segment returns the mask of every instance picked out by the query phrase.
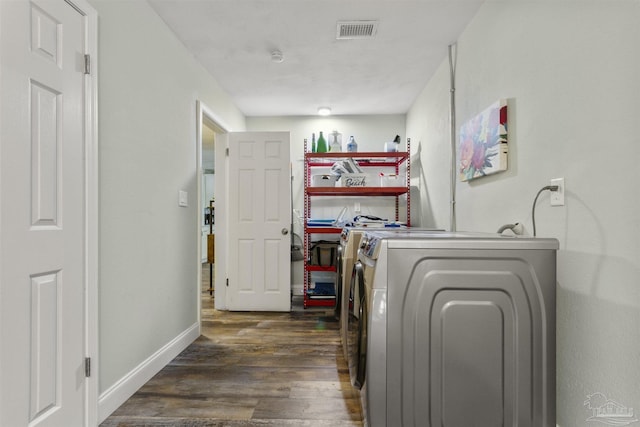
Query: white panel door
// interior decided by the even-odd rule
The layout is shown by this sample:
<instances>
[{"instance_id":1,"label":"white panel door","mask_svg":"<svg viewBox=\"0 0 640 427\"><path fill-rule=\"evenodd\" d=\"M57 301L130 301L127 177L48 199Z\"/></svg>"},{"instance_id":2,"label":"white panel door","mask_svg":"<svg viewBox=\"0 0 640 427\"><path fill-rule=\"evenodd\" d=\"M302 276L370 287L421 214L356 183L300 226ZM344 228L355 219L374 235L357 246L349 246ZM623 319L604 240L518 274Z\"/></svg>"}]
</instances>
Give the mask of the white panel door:
<instances>
[{"instance_id":1,"label":"white panel door","mask_svg":"<svg viewBox=\"0 0 640 427\"><path fill-rule=\"evenodd\" d=\"M81 426L85 424L87 383L84 371L85 343L85 226L85 80L83 60L86 47L86 18L63 0L0 1L1 32L1 77L0 216L1 250L0 301L0 426Z\"/></svg>"},{"instance_id":2,"label":"white panel door","mask_svg":"<svg viewBox=\"0 0 640 427\"><path fill-rule=\"evenodd\" d=\"M289 149L290 139L288 132L244 132L229 134L229 240L227 305L230 310L289 311L291 306L290 275L290 153Z\"/></svg>"}]
</instances>

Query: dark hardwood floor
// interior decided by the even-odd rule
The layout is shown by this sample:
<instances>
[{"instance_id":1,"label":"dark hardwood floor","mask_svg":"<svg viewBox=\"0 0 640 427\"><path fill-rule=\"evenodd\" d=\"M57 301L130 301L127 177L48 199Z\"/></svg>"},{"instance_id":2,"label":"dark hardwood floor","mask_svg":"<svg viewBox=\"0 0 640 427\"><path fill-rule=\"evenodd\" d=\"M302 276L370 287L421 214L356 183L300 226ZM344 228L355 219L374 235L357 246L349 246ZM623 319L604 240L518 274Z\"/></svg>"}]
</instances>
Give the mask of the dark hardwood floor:
<instances>
[{"instance_id":1,"label":"dark hardwood floor","mask_svg":"<svg viewBox=\"0 0 640 427\"><path fill-rule=\"evenodd\" d=\"M100 425L104 427L124 426L186 426L193 427L216 426L316 426L337 427L362 425L358 393L350 385L348 371L340 346L339 325L332 316L333 310L301 309L301 301L294 300L294 309L288 313L244 313L216 311L213 307L213 299L208 292L208 266L203 271L202 304L202 335Z\"/></svg>"}]
</instances>

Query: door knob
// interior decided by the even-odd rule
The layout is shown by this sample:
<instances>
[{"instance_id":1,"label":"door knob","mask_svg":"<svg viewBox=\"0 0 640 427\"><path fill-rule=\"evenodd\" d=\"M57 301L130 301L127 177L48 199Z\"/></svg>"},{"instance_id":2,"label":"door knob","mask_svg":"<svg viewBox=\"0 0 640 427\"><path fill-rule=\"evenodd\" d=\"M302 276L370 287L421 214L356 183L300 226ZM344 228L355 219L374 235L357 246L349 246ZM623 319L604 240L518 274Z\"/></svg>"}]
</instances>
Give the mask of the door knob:
<instances>
[{"instance_id":1,"label":"door knob","mask_svg":"<svg viewBox=\"0 0 640 427\"><path fill-rule=\"evenodd\" d=\"M287 228L283 228L281 231L282 235L287 235L289 231Z\"/></svg>"}]
</instances>

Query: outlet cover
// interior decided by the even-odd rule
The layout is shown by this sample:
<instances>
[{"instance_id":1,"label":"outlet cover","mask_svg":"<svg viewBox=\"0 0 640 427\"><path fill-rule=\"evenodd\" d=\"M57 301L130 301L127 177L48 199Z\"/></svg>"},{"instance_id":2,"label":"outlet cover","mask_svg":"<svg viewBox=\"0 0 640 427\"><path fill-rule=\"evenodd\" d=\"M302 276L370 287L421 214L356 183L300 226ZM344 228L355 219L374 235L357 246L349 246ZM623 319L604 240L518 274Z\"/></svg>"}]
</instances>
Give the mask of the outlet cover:
<instances>
[{"instance_id":1,"label":"outlet cover","mask_svg":"<svg viewBox=\"0 0 640 427\"><path fill-rule=\"evenodd\" d=\"M550 202L551 206L565 206L565 187L564 178L557 178L551 180L550 185L558 186L558 191L551 191L550 198Z\"/></svg>"}]
</instances>

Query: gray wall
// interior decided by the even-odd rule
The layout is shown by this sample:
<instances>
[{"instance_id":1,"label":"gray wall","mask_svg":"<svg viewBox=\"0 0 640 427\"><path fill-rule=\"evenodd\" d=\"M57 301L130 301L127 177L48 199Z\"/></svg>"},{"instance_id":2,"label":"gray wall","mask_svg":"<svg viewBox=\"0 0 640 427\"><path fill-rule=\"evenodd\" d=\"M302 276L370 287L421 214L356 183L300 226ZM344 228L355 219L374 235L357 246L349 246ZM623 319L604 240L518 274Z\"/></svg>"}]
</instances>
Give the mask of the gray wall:
<instances>
[{"instance_id":1,"label":"gray wall","mask_svg":"<svg viewBox=\"0 0 640 427\"><path fill-rule=\"evenodd\" d=\"M531 234L531 206L536 192L553 178L566 178L566 207L550 207L548 193L541 196L537 204L536 217L538 235L558 238L561 248L558 255L557 402L558 425L562 427L584 426L591 412L584 404L587 396L598 391L627 407L640 408L640 202L635 173L640 155L640 141L637 125L640 114L640 57L637 53L640 42L640 2L626 0L614 1L490 1L485 4L459 39L457 55L457 104L458 126L500 98L509 98L509 171L468 183L457 182L458 230L496 231L503 223L521 222ZM421 141L423 173L422 225L449 228L449 151L448 118L449 84L448 64L445 60L407 115L407 136L416 142Z\"/></svg>"},{"instance_id":2,"label":"gray wall","mask_svg":"<svg viewBox=\"0 0 640 427\"><path fill-rule=\"evenodd\" d=\"M99 297L100 301L100 392L103 392L180 334L198 322L198 263L197 249L200 244L197 181L196 100L202 101L234 130L244 130L244 117L217 84L186 50L146 2L90 0L99 13L99 63L100 249ZM189 204L188 208L178 207L178 190L188 191Z\"/></svg>"},{"instance_id":3,"label":"gray wall","mask_svg":"<svg viewBox=\"0 0 640 427\"><path fill-rule=\"evenodd\" d=\"M540 198L537 211L538 234L560 239L558 285L558 423L562 427L583 426L591 412L583 405L587 395L598 391L629 407L640 408L640 336L640 211L633 171L639 157L640 140L635 129L640 110L639 99L640 60L638 56L640 5L636 0L600 1L573 2L513 1L487 2L459 40L457 81L458 119L459 125L500 97L509 98L510 171L470 183L458 183L458 229L494 231L504 223L519 221L531 232L531 204L536 192L552 178L565 176L568 191L566 207L550 209L547 194ZM234 130L244 130L245 119L211 77L195 62L145 2L90 1L99 12L100 276L100 392L104 391L168 342L197 321L197 196L195 114L195 100L200 99ZM407 115L406 136L412 138L413 152L421 151L423 193L421 225L448 228L448 71L445 61ZM292 146L314 130L338 128L346 137L351 133L347 126L309 121L294 128L290 122L274 120L270 129L259 119L250 122L252 130L292 130ZM189 208L177 207L177 190L189 191ZM303 152L291 152L294 162ZM388 139L386 132L376 144ZM359 144L373 139L358 138Z\"/></svg>"}]
</instances>

